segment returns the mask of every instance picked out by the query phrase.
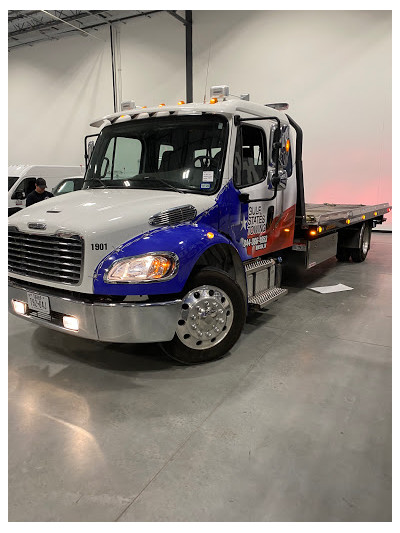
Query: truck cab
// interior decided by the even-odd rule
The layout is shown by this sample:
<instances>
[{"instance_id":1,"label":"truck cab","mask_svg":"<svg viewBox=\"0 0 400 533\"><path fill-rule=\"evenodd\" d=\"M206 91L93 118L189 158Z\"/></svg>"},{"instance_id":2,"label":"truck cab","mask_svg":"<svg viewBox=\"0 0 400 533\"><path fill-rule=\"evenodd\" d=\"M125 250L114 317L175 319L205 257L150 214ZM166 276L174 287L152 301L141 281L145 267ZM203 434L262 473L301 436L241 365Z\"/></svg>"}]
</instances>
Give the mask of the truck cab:
<instances>
[{"instance_id":1,"label":"truck cab","mask_svg":"<svg viewBox=\"0 0 400 533\"><path fill-rule=\"evenodd\" d=\"M243 98L230 97L227 86L212 87L210 103L151 107L125 106L123 111L106 116L91 124L101 129L89 161L82 190L51 199L9 219L9 311L37 323L75 335L108 342L159 342L169 356L185 364L201 363L223 356L239 338L249 307L262 308L286 294L287 290L280 287L282 257L288 251L296 253L296 241L304 235L309 236L304 201L301 158L301 129L285 112L285 104L260 105ZM338 245L336 229L326 230L329 253ZM375 207L374 221L382 218L386 205ZM323 261L327 240L319 256ZM326 236L316 232L320 242Z\"/></svg>"}]
</instances>

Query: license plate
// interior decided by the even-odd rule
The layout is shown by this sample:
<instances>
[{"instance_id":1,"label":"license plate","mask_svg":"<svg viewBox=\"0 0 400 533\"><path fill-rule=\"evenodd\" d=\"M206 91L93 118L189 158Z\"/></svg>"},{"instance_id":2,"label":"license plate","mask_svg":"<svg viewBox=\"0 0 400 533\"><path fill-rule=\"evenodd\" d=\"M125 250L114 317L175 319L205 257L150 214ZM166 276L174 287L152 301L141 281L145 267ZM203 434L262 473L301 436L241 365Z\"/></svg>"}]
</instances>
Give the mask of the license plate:
<instances>
[{"instance_id":1,"label":"license plate","mask_svg":"<svg viewBox=\"0 0 400 533\"><path fill-rule=\"evenodd\" d=\"M28 305L29 309L40 312L50 314L50 306L48 297L39 295L39 294L27 292Z\"/></svg>"}]
</instances>

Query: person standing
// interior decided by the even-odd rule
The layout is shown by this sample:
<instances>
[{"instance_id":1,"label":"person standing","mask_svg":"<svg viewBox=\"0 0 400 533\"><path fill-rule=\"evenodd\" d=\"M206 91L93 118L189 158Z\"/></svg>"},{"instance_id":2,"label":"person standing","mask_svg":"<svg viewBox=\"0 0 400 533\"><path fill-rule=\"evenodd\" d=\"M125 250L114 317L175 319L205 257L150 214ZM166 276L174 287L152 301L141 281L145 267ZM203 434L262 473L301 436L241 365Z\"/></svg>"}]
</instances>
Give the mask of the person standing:
<instances>
[{"instance_id":1,"label":"person standing","mask_svg":"<svg viewBox=\"0 0 400 533\"><path fill-rule=\"evenodd\" d=\"M37 178L35 182L35 190L28 194L26 201L26 207L27 207L41 201L54 196L53 194L45 190L47 186L46 181L42 178Z\"/></svg>"}]
</instances>

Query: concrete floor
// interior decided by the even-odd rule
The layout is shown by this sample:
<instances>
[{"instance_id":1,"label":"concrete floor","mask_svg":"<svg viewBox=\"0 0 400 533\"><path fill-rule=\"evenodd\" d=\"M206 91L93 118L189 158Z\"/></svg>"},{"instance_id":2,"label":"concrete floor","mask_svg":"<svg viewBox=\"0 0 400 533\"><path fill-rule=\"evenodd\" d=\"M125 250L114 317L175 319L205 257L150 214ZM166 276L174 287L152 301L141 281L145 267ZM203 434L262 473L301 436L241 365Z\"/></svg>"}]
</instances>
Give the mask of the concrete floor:
<instances>
[{"instance_id":1,"label":"concrete floor","mask_svg":"<svg viewBox=\"0 0 400 533\"><path fill-rule=\"evenodd\" d=\"M81 340L32 325L14 317L9 317L9 521L391 521L391 233L373 233L371 250L365 264L341 264L332 259L297 280L288 280L290 293L265 313L251 316L238 343L226 359L197 367L183 367L166 360L155 345L107 345ZM306 286L327 285L342 283L354 287L353 291L324 295L307 290Z\"/></svg>"}]
</instances>

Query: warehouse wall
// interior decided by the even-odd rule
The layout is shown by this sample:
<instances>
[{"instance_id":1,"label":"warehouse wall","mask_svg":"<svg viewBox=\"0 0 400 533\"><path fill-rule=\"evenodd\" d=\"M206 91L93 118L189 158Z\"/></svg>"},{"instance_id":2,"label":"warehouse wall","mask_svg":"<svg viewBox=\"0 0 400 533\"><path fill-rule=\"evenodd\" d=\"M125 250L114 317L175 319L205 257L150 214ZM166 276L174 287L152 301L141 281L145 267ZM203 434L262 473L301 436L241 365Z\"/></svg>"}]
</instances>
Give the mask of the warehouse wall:
<instances>
[{"instance_id":1,"label":"warehouse wall","mask_svg":"<svg viewBox=\"0 0 400 533\"><path fill-rule=\"evenodd\" d=\"M289 113L304 130L304 169L306 202L342 202L369 203L391 201L391 13L387 11L227 11L220 12L195 11L194 16L194 48L196 55L194 74L195 100L203 100L208 58L210 58L207 86L229 84L232 94L250 93L250 98L258 103L289 102Z\"/></svg>"},{"instance_id":2,"label":"warehouse wall","mask_svg":"<svg viewBox=\"0 0 400 533\"><path fill-rule=\"evenodd\" d=\"M9 164L24 163L53 164L84 164L83 139L85 135L97 132L88 125L94 119L113 112L113 102L109 26L90 31L96 38L77 35L50 42L44 42L11 50L9 54ZM161 13L148 18L134 19L118 26L116 38L116 54L121 69L118 73L118 86L122 100L133 99L142 105L180 100L185 97L185 33L183 25L166 13Z\"/></svg>"},{"instance_id":3,"label":"warehouse wall","mask_svg":"<svg viewBox=\"0 0 400 533\"><path fill-rule=\"evenodd\" d=\"M210 85L228 84L233 94L249 92L252 100L262 103L284 101L290 102L289 112L304 130L304 170L307 201L372 203L391 200L391 12L382 11L193 11L194 96L196 101L203 101L205 83L207 99ZM87 124L93 119L113 110L109 37L108 26L94 33L99 39L77 36L13 50L9 55L9 163L83 164L83 136L94 132ZM185 96L185 33L183 25L166 13L160 13L150 18L135 19L119 26L117 31L118 87L120 99L133 99L140 105L175 102ZM207 65L210 56L207 84Z\"/></svg>"}]
</instances>

